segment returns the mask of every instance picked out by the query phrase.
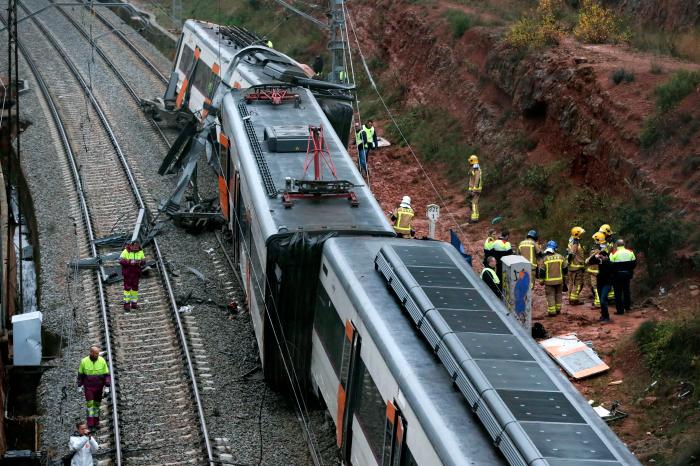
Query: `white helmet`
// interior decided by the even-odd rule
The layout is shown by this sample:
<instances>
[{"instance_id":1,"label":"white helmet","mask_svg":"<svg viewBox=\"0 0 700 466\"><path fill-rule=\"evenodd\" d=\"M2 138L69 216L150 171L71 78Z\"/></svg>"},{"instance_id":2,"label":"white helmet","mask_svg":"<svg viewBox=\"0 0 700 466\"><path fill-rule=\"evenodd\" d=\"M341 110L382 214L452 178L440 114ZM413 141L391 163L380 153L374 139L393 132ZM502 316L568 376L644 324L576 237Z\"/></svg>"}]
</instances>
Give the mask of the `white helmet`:
<instances>
[{"instance_id":1,"label":"white helmet","mask_svg":"<svg viewBox=\"0 0 700 466\"><path fill-rule=\"evenodd\" d=\"M401 207L410 207L411 203L411 198L408 196L403 196L402 200L400 204Z\"/></svg>"}]
</instances>

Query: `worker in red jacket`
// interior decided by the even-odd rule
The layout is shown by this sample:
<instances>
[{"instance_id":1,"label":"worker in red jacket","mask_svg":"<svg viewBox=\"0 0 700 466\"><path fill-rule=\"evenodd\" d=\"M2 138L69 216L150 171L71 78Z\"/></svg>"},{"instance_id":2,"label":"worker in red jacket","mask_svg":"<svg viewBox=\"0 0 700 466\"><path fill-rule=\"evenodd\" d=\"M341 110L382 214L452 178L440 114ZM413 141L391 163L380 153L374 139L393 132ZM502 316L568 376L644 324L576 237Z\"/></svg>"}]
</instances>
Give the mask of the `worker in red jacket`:
<instances>
[{"instance_id":1,"label":"worker in red jacket","mask_svg":"<svg viewBox=\"0 0 700 466\"><path fill-rule=\"evenodd\" d=\"M121 253L119 262L122 268L123 282L124 287L123 296L123 300L124 310L128 312L129 310L138 308L138 291L141 269L145 263L145 257L143 249L138 241L130 241Z\"/></svg>"}]
</instances>

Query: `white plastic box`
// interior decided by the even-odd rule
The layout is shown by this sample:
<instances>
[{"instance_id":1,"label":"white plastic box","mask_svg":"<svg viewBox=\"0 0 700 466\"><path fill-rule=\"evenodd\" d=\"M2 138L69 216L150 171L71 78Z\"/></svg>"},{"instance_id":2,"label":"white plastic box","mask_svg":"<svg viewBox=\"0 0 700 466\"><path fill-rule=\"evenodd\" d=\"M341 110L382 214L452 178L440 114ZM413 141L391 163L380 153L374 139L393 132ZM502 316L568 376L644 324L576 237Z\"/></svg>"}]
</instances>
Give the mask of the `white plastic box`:
<instances>
[{"instance_id":1,"label":"white plastic box","mask_svg":"<svg viewBox=\"0 0 700 466\"><path fill-rule=\"evenodd\" d=\"M42 312L36 311L12 316L14 352L13 364L16 366L37 366L41 365L42 351L41 326L42 320Z\"/></svg>"}]
</instances>

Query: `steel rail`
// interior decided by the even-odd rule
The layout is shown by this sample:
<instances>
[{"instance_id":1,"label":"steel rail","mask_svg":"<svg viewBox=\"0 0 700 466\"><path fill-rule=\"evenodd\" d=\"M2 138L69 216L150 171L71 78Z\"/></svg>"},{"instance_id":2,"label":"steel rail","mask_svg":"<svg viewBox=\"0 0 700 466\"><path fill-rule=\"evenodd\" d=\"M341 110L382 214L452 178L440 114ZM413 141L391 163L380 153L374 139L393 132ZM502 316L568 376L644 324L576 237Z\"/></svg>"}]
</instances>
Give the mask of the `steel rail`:
<instances>
[{"instance_id":1,"label":"steel rail","mask_svg":"<svg viewBox=\"0 0 700 466\"><path fill-rule=\"evenodd\" d=\"M118 156L128 180L135 198L140 208L144 209L146 216L150 221L150 213L143 200L131 169L103 110L90 88L75 65L66 52L46 26L34 16L32 20L52 44L81 85L86 95L91 102ZM184 329L178 313L178 308L162 254L157 239L153 237L153 243L156 254L157 263L160 270L164 285L168 294L180 338L180 343L184 353L194 398L197 408L199 420L209 464L214 465L213 453L206 424L202 402L197 385L197 380L187 343ZM27 14L31 12L18 0L18 3Z\"/></svg>"},{"instance_id":2,"label":"steel rail","mask_svg":"<svg viewBox=\"0 0 700 466\"><path fill-rule=\"evenodd\" d=\"M143 53L133 42L129 40L123 32L115 26L112 22L99 12L93 8L94 3L89 3L91 4L84 3L84 7L87 9L104 24L119 37L121 41L125 43L144 63L148 67L154 72L164 84L168 84L168 80L162 73Z\"/></svg>"},{"instance_id":3,"label":"steel rail","mask_svg":"<svg viewBox=\"0 0 700 466\"><path fill-rule=\"evenodd\" d=\"M95 49L106 64L116 75L118 79L127 90L137 104L140 105L141 99L133 87L128 82L125 77L117 68L113 61L108 58L106 54L102 49L89 35L82 26L78 23L62 8L53 0L48 0L53 4L57 5L60 12L80 33ZM171 147L171 143L167 138L160 127L155 121L154 119L150 118L149 120L154 128L169 148Z\"/></svg>"},{"instance_id":4,"label":"steel rail","mask_svg":"<svg viewBox=\"0 0 700 466\"><path fill-rule=\"evenodd\" d=\"M41 73L35 63L31 55L19 39L18 44L27 64L30 68L46 101L57 129L69 162L80 204L85 227L90 243L90 248L93 259L98 257L93 227L75 155L68 137L64 122L59 113L52 96ZM112 412L113 434L115 445L116 464L121 466L121 444L117 404L116 375L114 371L109 320L103 282L104 271L101 264L96 272L101 313L104 327L105 341L109 371L112 376L110 384ZM0 16L0 21L6 25L5 19Z\"/></svg>"}]
</instances>

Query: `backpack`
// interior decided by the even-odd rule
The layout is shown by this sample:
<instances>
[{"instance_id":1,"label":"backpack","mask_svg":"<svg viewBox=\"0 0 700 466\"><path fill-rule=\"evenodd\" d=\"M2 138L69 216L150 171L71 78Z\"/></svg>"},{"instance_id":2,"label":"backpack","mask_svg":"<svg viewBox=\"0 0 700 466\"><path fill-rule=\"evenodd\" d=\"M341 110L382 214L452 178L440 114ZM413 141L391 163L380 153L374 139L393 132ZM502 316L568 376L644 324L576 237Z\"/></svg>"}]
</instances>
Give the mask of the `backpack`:
<instances>
[{"instance_id":1,"label":"backpack","mask_svg":"<svg viewBox=\"0 0 700 466\"><path fill-rule=\"evenodd\" d=\"M541 323L537 322L533 325L532 330L532 336L533 338L538 339L547 338L548 334L545 328Z\"/></svg>"}]
</instances>

